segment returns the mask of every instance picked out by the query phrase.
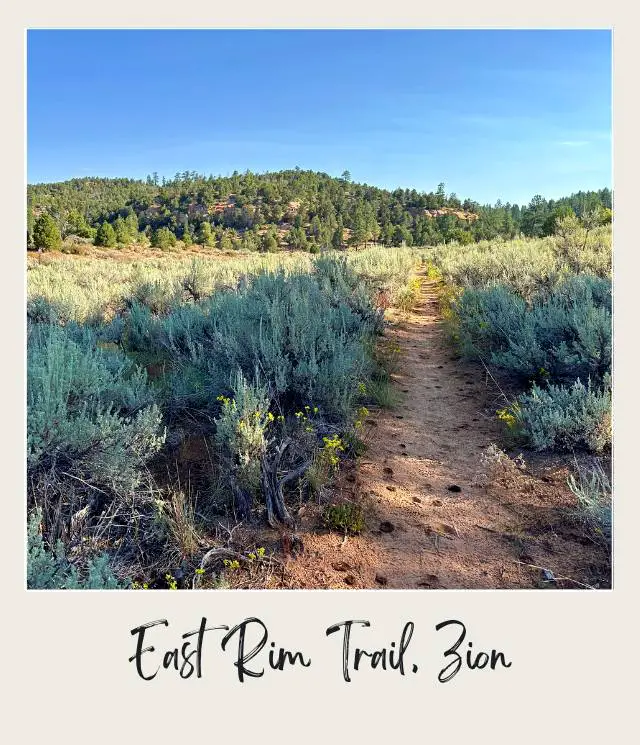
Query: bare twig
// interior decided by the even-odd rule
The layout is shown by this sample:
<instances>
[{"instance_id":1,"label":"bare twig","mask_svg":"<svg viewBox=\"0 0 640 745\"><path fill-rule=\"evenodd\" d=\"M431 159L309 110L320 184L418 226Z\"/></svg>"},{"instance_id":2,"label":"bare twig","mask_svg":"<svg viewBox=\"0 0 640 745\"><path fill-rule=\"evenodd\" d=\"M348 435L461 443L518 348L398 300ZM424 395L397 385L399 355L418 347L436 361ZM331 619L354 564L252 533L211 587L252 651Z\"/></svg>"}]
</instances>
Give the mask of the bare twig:
<instances>
[{"instance_id":1,"label":"bare twig","mask_svg":"<svg viewBox=\"0 0 640 745\"><path fill-rule=\"evenodd\" d=\"M503 398L508 405L509 399L502 389L489 369L481 356L478 356L479 359L484 368L486 373L491 379Z\"/></svg>"},{"instance_id":2,"label":"bare twig","mask_svg":"<svg viewBox=\"0 0 640 745\"><path fill-rule=\"evenodd\" d=\"M240 522L235 525L230 529L218 520L218 524L228 535L227 544L232 543L233 537L233 533L236 529L242 525L242 522Z\"/></svg>"},{"instance_id":3,"label":"bare twig","mask_svg":"<svg viewBox=\"0 0 640 745\"><path fill-rule=\"evenodd\" d=\"M110 496L108 493L97 487L70 473L61 471L60 474L76 480L88 487L108 497Z\"/></svg>"},{"instance_id":4,"label":"bare twig","mask_svg":"<svg viewBox=\"0 0 640 745\"><path fill-rule=\"evenodd\" d=\"M557 581L566 581L571 582L586 589L594 590L598 588L592 586L578 581L570 577L566 577L558 576L554 574L554 579ZM519 561L517 560L513 560L515 563L548 572L553 573L546 567L541 566Z\"/></svg>"}]
</instances>

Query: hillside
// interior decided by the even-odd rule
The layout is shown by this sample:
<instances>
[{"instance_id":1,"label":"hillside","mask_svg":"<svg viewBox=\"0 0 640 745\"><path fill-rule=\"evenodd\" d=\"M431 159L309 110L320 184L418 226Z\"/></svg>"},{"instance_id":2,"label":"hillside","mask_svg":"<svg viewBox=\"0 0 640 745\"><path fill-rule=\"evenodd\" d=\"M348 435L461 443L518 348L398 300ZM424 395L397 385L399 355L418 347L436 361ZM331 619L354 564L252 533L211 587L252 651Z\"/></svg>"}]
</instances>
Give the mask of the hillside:
<instances>
[{"instance_id":1,"label":"hillside","mask_svg":"<svg viewBox=\"0 0 640 745\"><path fill-rule=\"evenodd\" d=\"M229 249L275 250L284 246L314 252L330 247L339 248L376 242L391 246L410 245L433 245L454 241L465 243L502 237L508 239L520 234L536 237L553 233L556 217L571 210L579 216L596 208L611 209L612 197L610 190L577 193L556 201L537 196L526 206L510 204L481 205L470 199L461 200L454 194L447 194L442 182L435 192L419 192L414 189L387 190L352 182L348 171L338 179L322 173L296 169L263 174L237 173L227 177L204 176L187 170L168 181L154 174L145 180L89 178L28 186L28 245L35 248L33 233L36 219L45 213L51 216L61 237L74 243L93 242L104 247L140 243L164 248L179 241Z\"/></svg>"}]
</instances>

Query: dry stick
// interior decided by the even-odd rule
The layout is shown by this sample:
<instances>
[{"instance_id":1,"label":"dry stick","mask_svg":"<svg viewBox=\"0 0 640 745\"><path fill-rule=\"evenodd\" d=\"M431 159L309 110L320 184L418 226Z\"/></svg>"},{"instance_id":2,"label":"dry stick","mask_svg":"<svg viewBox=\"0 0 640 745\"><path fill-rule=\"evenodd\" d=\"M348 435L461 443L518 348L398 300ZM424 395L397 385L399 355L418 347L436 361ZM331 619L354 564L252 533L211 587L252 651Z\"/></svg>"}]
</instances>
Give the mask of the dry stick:
<instances>
[{"instance_id":1,"label":"dry stick","mask_svg":"<svg viewBox=\"0 0 640 745\"><path fill-rule=\"evenodd\" d=\"M570 577L558 576L554 575L555 580L558 580L571 582L586 589L594 590L598 589L590 585L580 582ZM538 569L549 572L552 572L548 568L533 564L524 562L517 560L513 560L513 562L520 565ZM434 533L434 543L437 554L440 554L439 547L439 533ZM477 527L492 533L496 533L500 532L487 527L475 524ZM427 553L434 553L430 551L427 551Z\"/></svg>"},{"instance_id":2,"label":"dry stick","mask_svg":"<svg viewBox=\"0 0 640 745\"><path fill-rule=\"evenodd\" d=\"M588 589L597 589L592 586L580 582L568 577L561 577L554 574L555 580L562 580L572 582ZM552 571L547 568L541 566L519 561L520 560L512 560L517 564L534 568L549 572ZM491 533L502 535L501 532L488 527L477 524L474 526Z\"/></svg>"},{"instance_id":3,"label":"dry stick","mask_svg":"<svg viewBox=\"0 0 640 745\"><path fill-rule=\"evenodd\" d=\"M568 577L556 576L554 575L555 580L560 580L572 582L578 585L587 589L595 590L596 588L592 586L578 581L572 578ZM552 573L548 568L516 560L513 560L515 563L533 568L539 569L545 571Z\"/></svg>"},{"instance_id":4,"label":"dry stick","mask_svg":"<svg viewBox=\"0 0 640 745\"><path fill-rule=\"evenodd\" d=\"M509 399L503 391L493 375L488 368L481 356L478 357L483 366L487 375L489 376L500 393L508 405Z\"/></svg>"},{"instance_id":5,"label":"dry stick","mask_svg":"<svg viewBox=\"0 0 640 745\"><path fill-rule=\"evenodd\" d=\"M113 502L112 502L111 506L115 506L115 510L110 517L107 517L107 511L105 510L101 516L100 524L101 526L96 533L96 538L100 538L112 524L119 512L119 506ZM86 486L108 497L111 496L101 489L68 472L61 472L61 474L67 476L80 482Z\"/></svg>"},{"instance_id":6,"label":"dry stick","mask_svg":"<svg viewBox=\"0 0 640 745\"><path fill-rule=\"evenodd\" d=\"M108 497L111 496L106 492L95 486L72 474L65 472L60 471L61 475L67 476L80 482L84 484L84 485L101 493Z\"/></svg>"},{"instance_id":7,"label":"dry stick","mask_svg":"<svg viewBox=\"0 0 640 745\"><path fill-rule=\"evenodd\" d=\"M484 526L475 523L475 527L496 534L502 534L501 531L495 530L495 529Z\"/></svg>"},{"instance_id":8,"label":"dry stick","mask_svg":"<svg viewBox=\"0 0 640 745\"><path fill-rule=\"evenodd\" d=\"M114 510L109 517L107 508L100 517L100 521L98 529L96 532L96 538L99 539L106 533L109 528L113 526L116 518L120 513L120 504L115 499L111 506Z\"/></svg>"},{"instance_id":9,"label":"dry stick","mask_svg":"<svg viewBox=\"0 0 640 745\"><path fill-rule=\"evenodd\" d=\"M235 525L230 529L223 524L222 522L218 521L218 525L228 534L228 538L227 543L231 543L233 539L233 533L236 529L242 525L242 521Z\"/></svg>"}]
</instances>

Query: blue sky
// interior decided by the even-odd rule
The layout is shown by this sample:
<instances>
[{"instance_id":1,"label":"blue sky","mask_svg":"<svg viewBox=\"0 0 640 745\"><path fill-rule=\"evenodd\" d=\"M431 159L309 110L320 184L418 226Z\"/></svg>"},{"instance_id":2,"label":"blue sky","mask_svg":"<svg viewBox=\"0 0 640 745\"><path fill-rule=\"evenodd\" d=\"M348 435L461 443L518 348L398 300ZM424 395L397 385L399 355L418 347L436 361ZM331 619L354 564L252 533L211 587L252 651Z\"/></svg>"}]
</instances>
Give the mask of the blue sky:
<instances>
[{"instance_id":1,"label":"blue sky","mask_svg":"<svg viewBox=\"0 0 640 745\"><path fill-rule=\"evenodd\" d=\"M168 177L184 169L216 174L300 167L338 175L348 168L354 180L388 188L405 187L431 191L443 180L448 191L483 202L528 202L535 193L553 199L580 190L611 186L611 37L609 31L242 31L36 30L28 32L28 181L32 183L92 175L142 178L155 171Z\"/></svg>"}]
</instances>

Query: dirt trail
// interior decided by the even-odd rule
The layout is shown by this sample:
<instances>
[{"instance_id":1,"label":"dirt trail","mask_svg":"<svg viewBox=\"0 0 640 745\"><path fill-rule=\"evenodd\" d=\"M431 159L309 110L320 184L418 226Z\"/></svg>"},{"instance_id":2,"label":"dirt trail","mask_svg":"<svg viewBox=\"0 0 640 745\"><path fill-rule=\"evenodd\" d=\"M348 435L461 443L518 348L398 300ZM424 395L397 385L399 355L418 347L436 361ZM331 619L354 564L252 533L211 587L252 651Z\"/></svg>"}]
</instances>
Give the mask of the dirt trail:
<instances>
[{"instance_id":1,"label":"dirt trail","mask_svg":"<svg viewBox=\"0 0 640 745\"><path fill-rule=\"evenodd\" d=\"M342 476L336 490L344 496L362 498L367 506L367 529L362 535L346 538L334 532L317 532L317 520L301 508L299 534L304 544L303 554L287 563L286 587L377 588L493 588L542 586L543 571L530 565L549 568L557 575L588 583L598 569L592 565L594 550L579 534L567 534L562 510L571 504L564 464L547 460L521 470L511 461L492 469L482 463L481 456L491 444L501 442L496 415L496 389L482 369L456 359L440 315L435 283L424 281L416 309L385 334L402 349L398 371L392 378L404 397L399 406L372 419L366 437L369 450ZM575 581L559 586L576 587Z\"/></svg>"}]
</instances>

